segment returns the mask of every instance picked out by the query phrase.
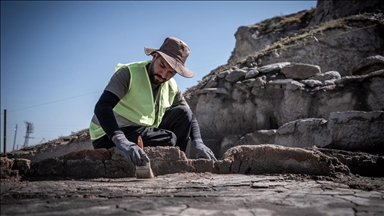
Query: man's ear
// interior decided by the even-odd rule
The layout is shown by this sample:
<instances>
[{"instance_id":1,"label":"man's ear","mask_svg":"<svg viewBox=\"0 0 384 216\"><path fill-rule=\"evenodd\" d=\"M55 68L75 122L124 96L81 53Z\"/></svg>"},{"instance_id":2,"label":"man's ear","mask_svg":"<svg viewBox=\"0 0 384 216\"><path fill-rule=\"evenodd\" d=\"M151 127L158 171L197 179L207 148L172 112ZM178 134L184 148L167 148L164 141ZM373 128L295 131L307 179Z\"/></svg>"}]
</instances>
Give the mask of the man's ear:
<instances>
[{"instance_id":1,"label":"man's ear","mask_svg":"<svg viewBox=\"0 0 384 216\"><path fill-rule=\"evenodd\" d=\"M157 52L153 52L152 55L153 59L151 60L155 60L157 58L159 54Z\"/></svg>"}]
</instances>

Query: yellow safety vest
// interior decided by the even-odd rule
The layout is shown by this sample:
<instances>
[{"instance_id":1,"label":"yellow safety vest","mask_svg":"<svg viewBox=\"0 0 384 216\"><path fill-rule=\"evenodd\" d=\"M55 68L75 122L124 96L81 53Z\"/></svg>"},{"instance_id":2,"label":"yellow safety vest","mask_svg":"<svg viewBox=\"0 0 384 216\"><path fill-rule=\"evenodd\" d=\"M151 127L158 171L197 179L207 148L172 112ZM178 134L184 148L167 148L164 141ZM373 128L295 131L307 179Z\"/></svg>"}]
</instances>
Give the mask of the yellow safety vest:
<instances>
[{"instance_id":1,"label":"yellow safety vest","mask_svg":"<svg viewBox=\"0 0 384 216\"><path fill-rule=\"evenodd\" d=\"M151 84L146 67L149 61L142 61L144 62L139 62L127 64L116 64L115 73L120 67L127 66L130 72L130 82L128 91L113 109L113 111L132 122L133 122L139 125L151 127L158 127L167 108L171 107L178 90L176 82L173 78L161 84L158 101L158 112L155 114L155 104ZM106 134L101 126L91 121L89 128L91 140L95 140L100 138ZM129 126L128 124L123 126Z\"/></svg>"}]
</instances>

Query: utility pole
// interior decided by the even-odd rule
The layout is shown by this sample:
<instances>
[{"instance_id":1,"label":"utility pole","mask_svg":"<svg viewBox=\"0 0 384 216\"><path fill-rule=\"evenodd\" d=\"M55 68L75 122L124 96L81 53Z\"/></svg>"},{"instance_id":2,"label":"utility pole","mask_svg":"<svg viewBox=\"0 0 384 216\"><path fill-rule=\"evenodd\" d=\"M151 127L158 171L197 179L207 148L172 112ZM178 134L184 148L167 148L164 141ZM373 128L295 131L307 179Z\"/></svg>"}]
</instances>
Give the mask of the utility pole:
<instances>
[{"instance_id":1,"label":"utility pole","mask_svg":"<svg viewBox=\"0 0 384 216\"><path fill-rule=\"evenodd\" d=\"M32 139L34 138L29 136L32 132L33 134L33 124L29 122L25 121L27 129L26 132L25 141L23 147L28 147L28 142L30 138Z\"/></svg>"},{"instance_id":2,"label":"utility pole","mask_svg":"<svg viewBox=\"0 0 384 216\"><path fill-rule=\"evenodd\" d=\"M15 149L16 138L17 132L17 125L18 127L17 123L15 127L15 132L13 146L13 150L12 151L16 150Z\"/></svg>"},{"instance_id":3,"label":"utility pole","mask_svg":"<svg viewBox=\"0 0 384 216\"><path fill-rule=\"evenodd\" d=\"M3 143L4 147L3 145L4 149L4 155L6 152L6 140L7 132L6 134L7 130L6 132L7 124L7 111L8 110L4 109L4 139Z\"/></svg>"}]
</instances>

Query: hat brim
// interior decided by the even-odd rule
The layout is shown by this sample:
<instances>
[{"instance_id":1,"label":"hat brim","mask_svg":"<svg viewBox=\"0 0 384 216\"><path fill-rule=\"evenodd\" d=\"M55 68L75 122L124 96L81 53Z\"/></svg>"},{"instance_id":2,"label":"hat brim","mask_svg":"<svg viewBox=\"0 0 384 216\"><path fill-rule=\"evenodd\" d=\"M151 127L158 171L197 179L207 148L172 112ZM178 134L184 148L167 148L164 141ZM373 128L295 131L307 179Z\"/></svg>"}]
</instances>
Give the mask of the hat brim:
<instances>
[{"instance_id":1,"label":"hat brim","mask_svg":"<svg viewBox=\"0 0 384 216\"><path fill-rule=\"evenodd\" d=\"M179 62L174 58L162 52L157 49L153 48L144 47L144 51L146 55L150 55L154 53L152 52L156 52L160 54L175 71L182 76L187 78L191 78L194 77L194 72L187 68L181 63Z\"/></svg>"}]
</instances>

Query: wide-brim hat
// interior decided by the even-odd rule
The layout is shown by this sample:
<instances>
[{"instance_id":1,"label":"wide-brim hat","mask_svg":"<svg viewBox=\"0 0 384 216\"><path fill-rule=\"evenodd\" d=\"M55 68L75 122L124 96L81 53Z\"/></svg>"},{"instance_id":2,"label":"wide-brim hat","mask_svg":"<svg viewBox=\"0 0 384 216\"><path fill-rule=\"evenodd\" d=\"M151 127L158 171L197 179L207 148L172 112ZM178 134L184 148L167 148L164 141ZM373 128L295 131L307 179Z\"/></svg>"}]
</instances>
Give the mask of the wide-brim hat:
<instances>
[{"instance_id":1,"label":"wide-brim hat","mask_svg":"<svg viewBox=\"0 0 384 216\"><path fill-rule=\"evenodd\" d=\"M150 55L156 52L160 54L174 70L182 76L185 77L190 78L194 76L194 72L189 69L185 67L185 63L189 55L190 51L190 50L187 44L181 40L177 38L173 37L167 37L164 41L162 45L159 49L144 47L144 50L146 55Z\"/></svg>"}]
</instances>

